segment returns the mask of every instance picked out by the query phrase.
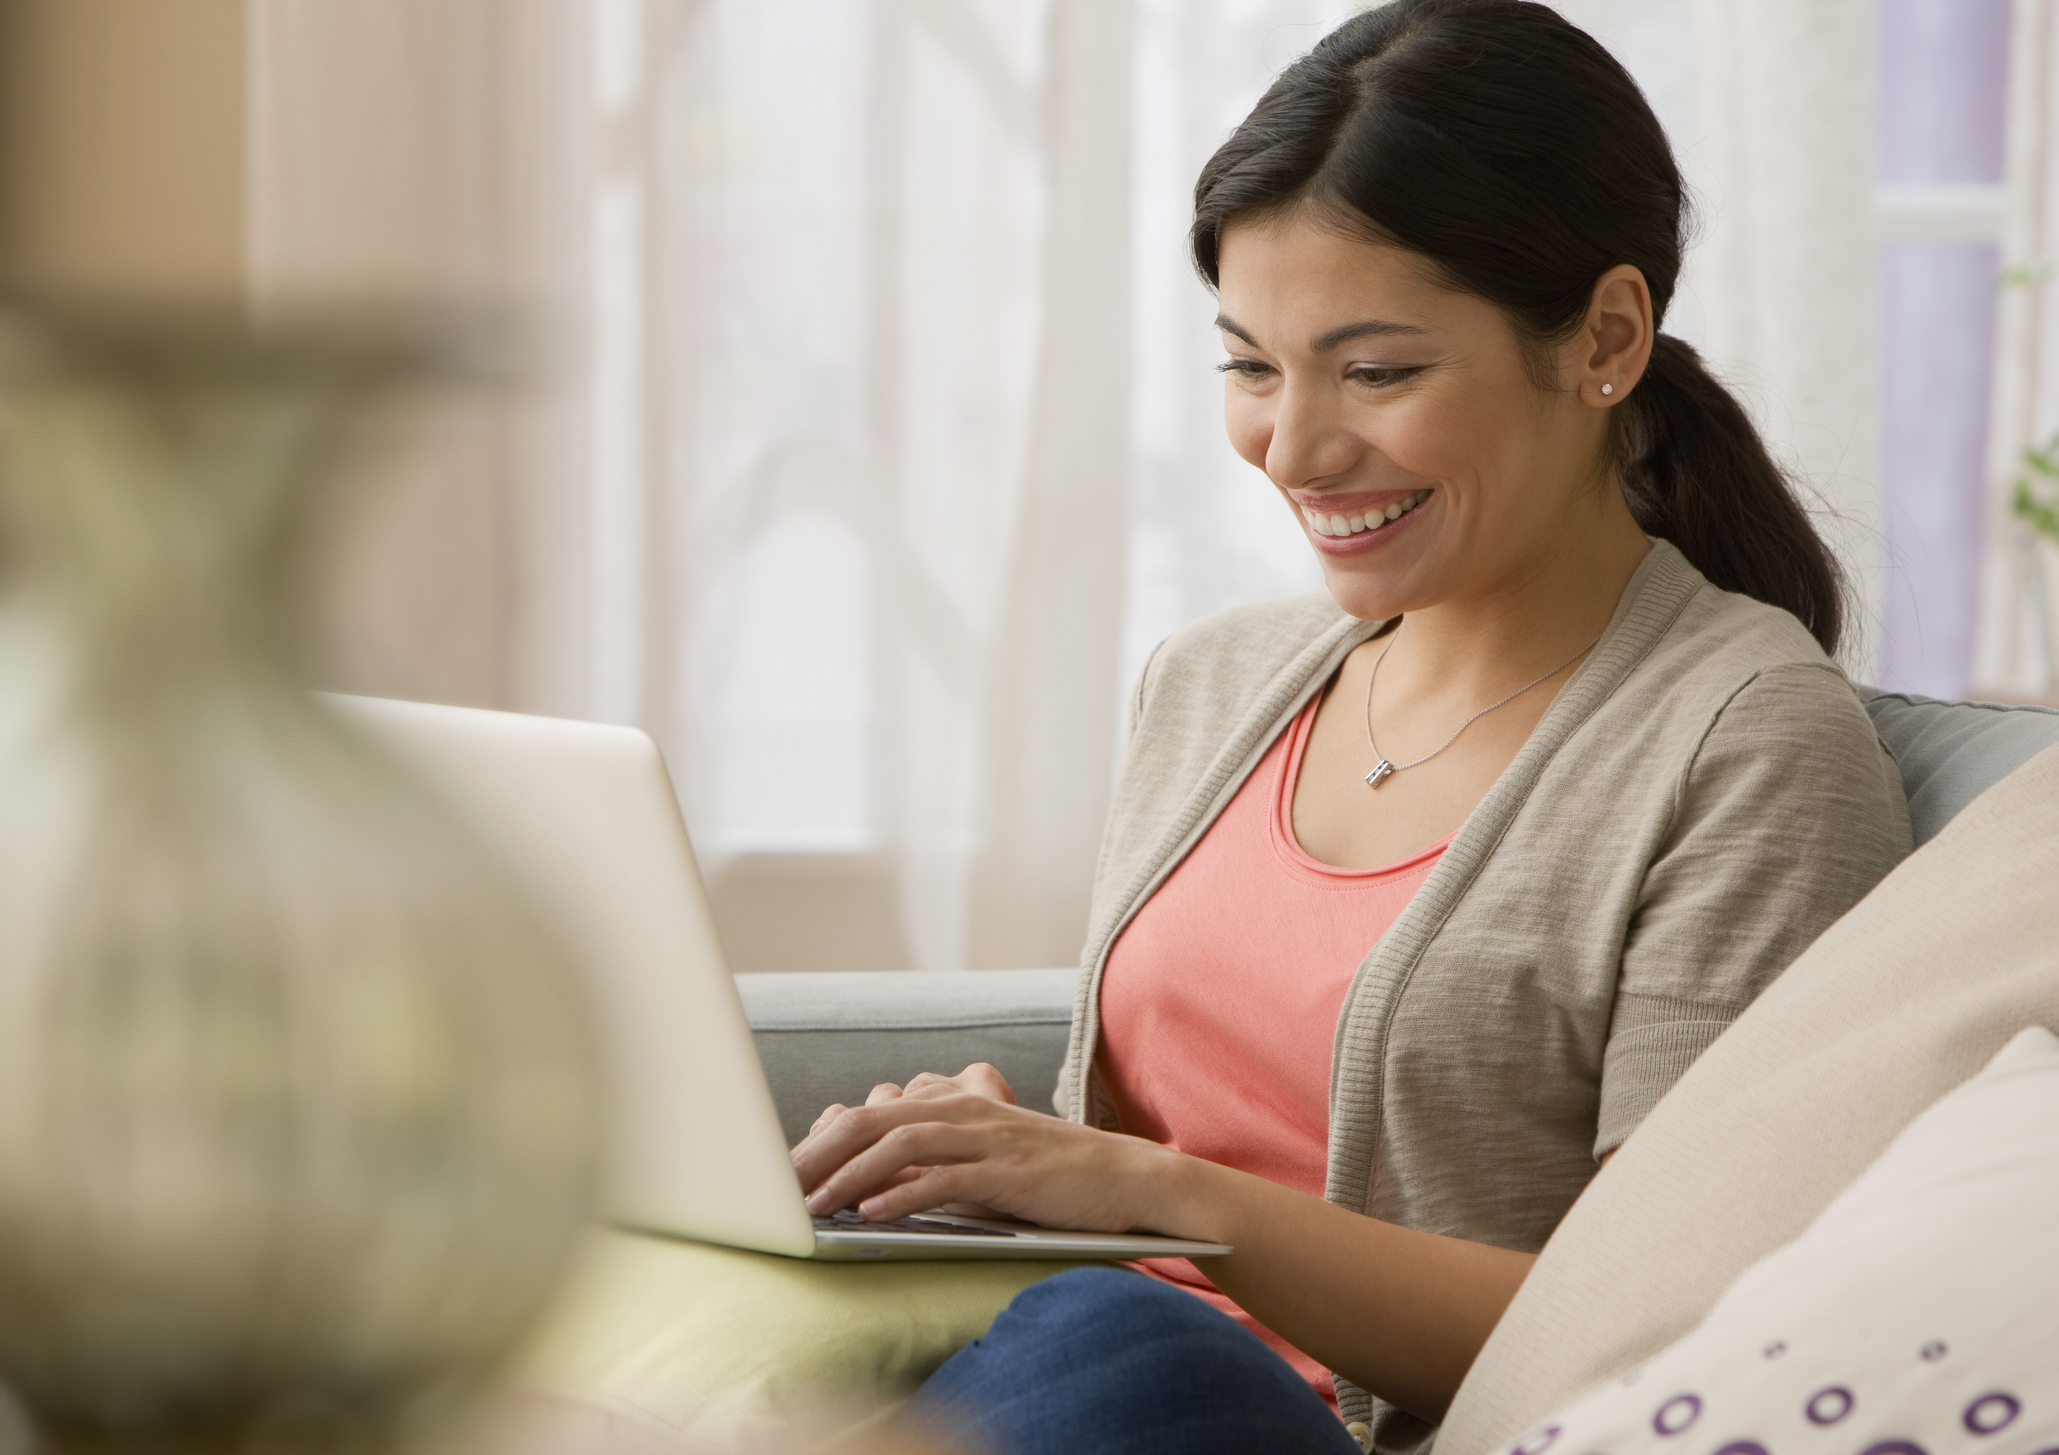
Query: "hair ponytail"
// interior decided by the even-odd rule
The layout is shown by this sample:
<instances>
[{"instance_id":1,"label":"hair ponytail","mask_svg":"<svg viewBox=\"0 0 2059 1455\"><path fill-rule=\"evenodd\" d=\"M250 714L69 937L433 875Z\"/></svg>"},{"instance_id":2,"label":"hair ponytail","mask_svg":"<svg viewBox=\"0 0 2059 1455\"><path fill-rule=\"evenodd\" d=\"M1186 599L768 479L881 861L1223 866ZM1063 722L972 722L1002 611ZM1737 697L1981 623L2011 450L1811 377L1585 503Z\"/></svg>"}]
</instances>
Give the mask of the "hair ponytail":
<instances>
[{"instance_id":1,"label":"hair ponytail","mask_svg":"<svg viewBox=\"0 0 2059 1455\"><path fill-rule=\"evenodd\" d=\"M1233 218L1310 205L1423 256L1456 287L1498 305L1532 347L1562 343L1584 323L1596 279L1619 263L1638 267L1651 291L1655 323L1662 321L1680 272L1685 204L1683 184L1664 132L1631 77L1598 43L1546 6L1527 0L1396 0L1345 22L1284 72L1201 171L1191 240L1197 269L1215 285L1222 231ZM1742 409L1683 342L1660 334L1642 381L1611 414L1611 450L1632 512L1645 531L1671 541L1713 584L1785 608L1834 652L1843 618L1841 573Z\"/></svg>"},{"instance_id":2,"label":"hair ponytail","mask_svg":"<svg viewBox=\"0 0 2059 1455\"><path fill-rule=\"evenodd\" d=\"M1737 400L1709 373L1695 350L1675 337L1658 334L1643 378L1613 414L1613 452L1628 505L1641 528L1674 544L1714 585L1783 607L1799 619L1829 652L1835 652L1843 625L1842 577L1836 562L1798 504L1789 484Z\"/></svg>"}]
</instances>

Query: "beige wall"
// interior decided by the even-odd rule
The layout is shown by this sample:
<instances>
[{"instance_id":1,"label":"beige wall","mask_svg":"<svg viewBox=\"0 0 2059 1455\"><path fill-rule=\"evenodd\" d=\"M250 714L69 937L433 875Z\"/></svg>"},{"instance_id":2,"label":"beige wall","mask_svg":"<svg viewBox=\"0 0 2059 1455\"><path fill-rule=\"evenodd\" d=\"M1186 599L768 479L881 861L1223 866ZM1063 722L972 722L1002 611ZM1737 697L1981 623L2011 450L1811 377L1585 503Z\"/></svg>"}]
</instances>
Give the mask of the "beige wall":
<instances>
[{"instance_id":1,"label":"beige wall","mask_svg":"<svg viewBox=\"0 0 2059 1455\"><path fill-rule=\"evenodd\" d=\"M245 259L245 14L243 0L8 0L0 9L0 246L15 278L52 289L193 298L234 296L241 290Z\"/></svg>"}]
</instances>

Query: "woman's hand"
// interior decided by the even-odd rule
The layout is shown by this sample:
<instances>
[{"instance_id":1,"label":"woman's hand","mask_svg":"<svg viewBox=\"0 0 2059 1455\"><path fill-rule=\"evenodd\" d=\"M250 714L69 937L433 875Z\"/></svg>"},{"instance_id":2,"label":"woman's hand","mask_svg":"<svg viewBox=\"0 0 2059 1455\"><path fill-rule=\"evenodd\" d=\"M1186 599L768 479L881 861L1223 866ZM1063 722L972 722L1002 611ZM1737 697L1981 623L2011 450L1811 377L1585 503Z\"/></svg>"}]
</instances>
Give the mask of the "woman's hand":
<instances>
[{"instance_id":1,"label":"woman's hand","mask_svg":"<svg viewBox=\"0 0 2059 1455\"><path fill-rule=\"evenodd\" d=\"M886 1081L872 1088L864 1104L870 1106L907 1097L929 1099L961 1091L1013 1106L1019 1103L1004 1075L990 1063L972 1063L954 1077L932 1072L920 1072L904 1086ZM812 1125L809 1134L791 1153L798 1172L803 1149L814 1145L822 1132L852 1108L840 1103L828 1106ZM973 1202L944 1203L945 1210L967 1216L999 1216L998 1210ZM925 1169L909 1168L899 1175L902 1182L912 1180ZM803 1191L809 1190L804 1179Z\"/></svg>"},{"instance_id":2,"label":"woman's hand","mask_svg":"<svg viewBox=\"0 0 2059 1455\"><path fill-rule=\"evenodd\" d=\"M882 1101L897 1101L902 1097L946 1097L955 1091L964 1091L994 1101L1015 1105L1015 1089L997 1067L981 1062L974 1062L952 1077L930 1069L915 1073L904 1088L885 1079L865 1095L865 1104L875 1108ZM807 1129L807 1134L793 1150L796 1168L801 1162L801 1147L810 1143L850 1108L840 1101L832 1101ZM980 1212L970 1212L969 1216L980 1216Z\"/></svg>"},{"instance_id":3,"label":"woman's hand","mask_svg":"<svg viewBox=\"0 0 2059 1455\"><path fill-rule=\"evenodd\" d=\"M1149 1226L1163 1213L1169 1166L1187 1160L1154 1143L1076 1125L1016 1106L1004 1080L989 1067L972 1067L958 1077L915 1078L905 1089L881 1087L862 1108L832 1108L791 1155L812 1212L820 1216L854 1205L867 1220L886 1221L938 1206L968 1206L1045 1226L1116 1233Z\"/></svg>"},{"instance_id":4,"label":"woman's hand","mask_svg":"<svg viewBox=\"0 0 2059 1455\"><path fill-rule=\"evenodd\" d=\"M870 1106L905 1097L932 1098L957 1092L966 1092L1010 1105L1018 1104L1012 1088L1000 1071L989 1063L971 1063L955 1077L929 1072L920 1072L904 1086L889 1082L877 1084L867 1096L865 1105ZM849 1106L839 1103L828 1106L811 1126L808 1137L792 1151L797 1163L801 1148L809 1145L827 1127L850 1110Z\"/></svg>"}]
</instances>

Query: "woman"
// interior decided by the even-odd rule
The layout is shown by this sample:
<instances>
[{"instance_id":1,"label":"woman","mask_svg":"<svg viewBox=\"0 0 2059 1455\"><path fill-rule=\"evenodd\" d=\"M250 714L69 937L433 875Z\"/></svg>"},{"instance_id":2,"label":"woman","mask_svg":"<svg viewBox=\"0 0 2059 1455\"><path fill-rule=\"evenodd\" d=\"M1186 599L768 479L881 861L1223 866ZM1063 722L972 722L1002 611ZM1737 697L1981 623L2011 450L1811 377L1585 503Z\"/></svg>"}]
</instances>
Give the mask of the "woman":
<instances>
[{"instance_id":1,"label":"woman","mask_svg":"<svg viewBox=\"0 0 2059 1455\"><path fill-rule=\"evenodd\" d=\"M1715 1034L1910 847L1898 777L1831 656L1841 628L1837 572L1743 413L1684 345L1657 332L1680 270L1683 188L1663 133L1628 75L1592 40L1543 6L1511 0L1400 0L1348 22L1281 77L1199 178L1193 253L1220 300L1230 438L1280 493L1321 560L1330 599L1232 611L1171 638L1146 668L1099 871L1060 1120L1020 1108L991 1067L879 1090L865 1109L830 1108L794 1160L817 1213L854 1205L870 1219L965 1203L1054 1226L1153 1230L1235 1246L1206 1267L1063 1274L1033 1289L925 1389L1001 1450L1276 1445L1354 1448L1318 1397L1331 1393L1358 1444L1405 1450L1428 1435L1544 1240L1589 1178Z\"/></svg>"}]
</instances>

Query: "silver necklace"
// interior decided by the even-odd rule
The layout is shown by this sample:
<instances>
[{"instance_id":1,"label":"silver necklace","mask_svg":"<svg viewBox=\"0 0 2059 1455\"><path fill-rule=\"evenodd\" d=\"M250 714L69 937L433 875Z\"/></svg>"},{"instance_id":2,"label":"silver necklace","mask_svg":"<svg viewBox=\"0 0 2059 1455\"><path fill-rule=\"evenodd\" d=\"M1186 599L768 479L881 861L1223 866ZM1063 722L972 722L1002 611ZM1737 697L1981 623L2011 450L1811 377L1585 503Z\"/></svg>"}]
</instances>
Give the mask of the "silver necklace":
<instances>
[{"instance_id":1,"label":"silver necklace","mask_svg":"<svg viewBox=\"0 0 2059 1455\"><path fill-rule=\"evenodd\" d=\"M1426 763L1446 750L1477 720L1536 687L1589 652L1601 640L1598 636L1567 660L1520 688L1471 716L1442 744L1430 753L1410 763L1393 764L1382 755L1374 739L1371 712L1374 685L1380 665L1394 644L1392 640L1376 660L1369 675L1365 709L1365 722L1368 745L1377 761L1375 768L1364 777L1368 787L1377 790L1386 779L1397 773Z\"/></svg>"}]
</instances>

